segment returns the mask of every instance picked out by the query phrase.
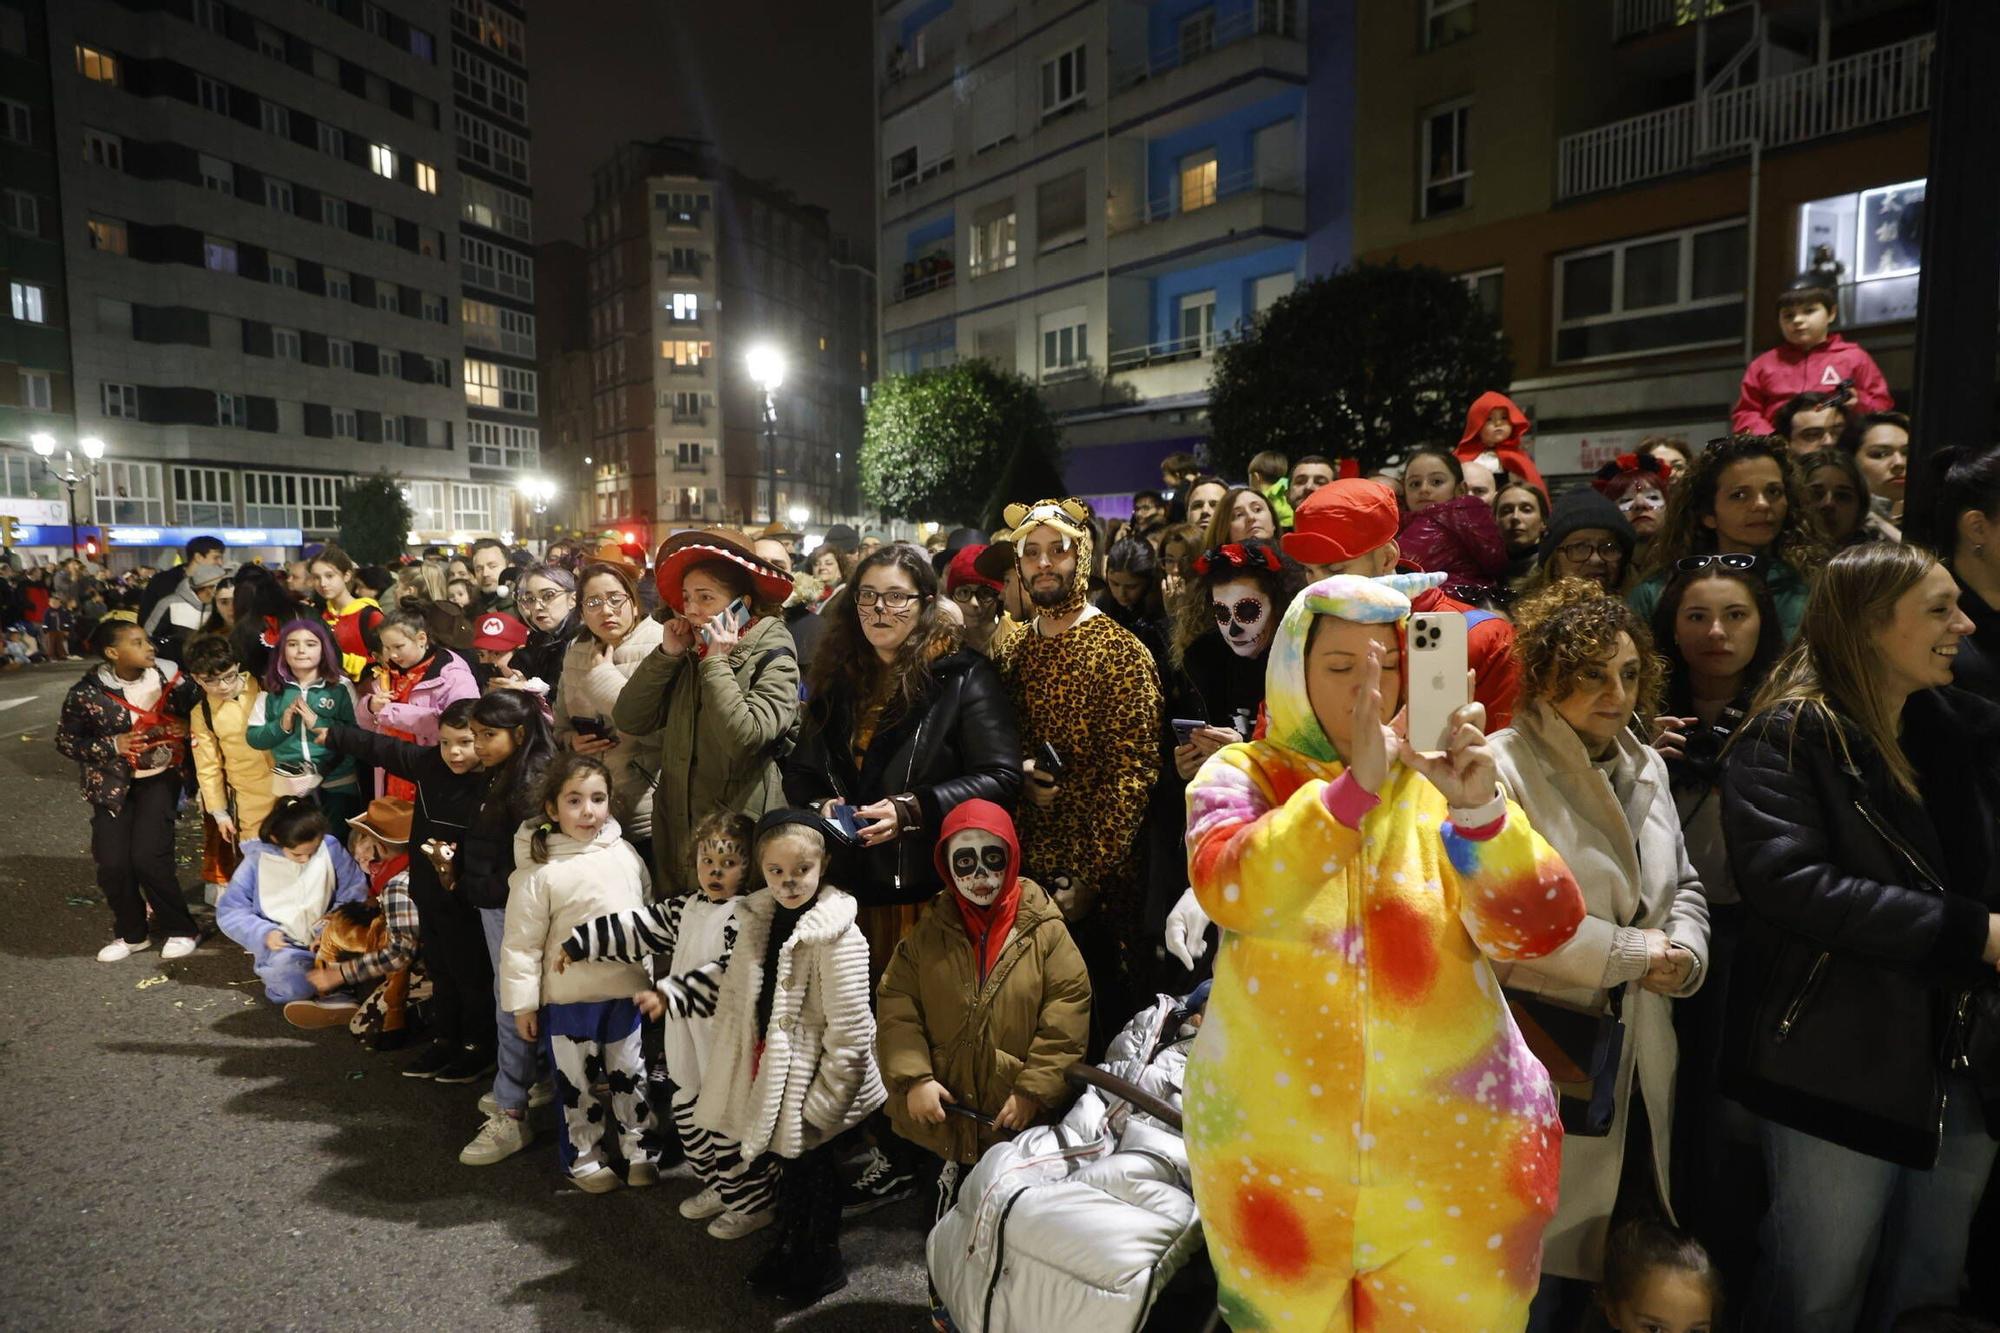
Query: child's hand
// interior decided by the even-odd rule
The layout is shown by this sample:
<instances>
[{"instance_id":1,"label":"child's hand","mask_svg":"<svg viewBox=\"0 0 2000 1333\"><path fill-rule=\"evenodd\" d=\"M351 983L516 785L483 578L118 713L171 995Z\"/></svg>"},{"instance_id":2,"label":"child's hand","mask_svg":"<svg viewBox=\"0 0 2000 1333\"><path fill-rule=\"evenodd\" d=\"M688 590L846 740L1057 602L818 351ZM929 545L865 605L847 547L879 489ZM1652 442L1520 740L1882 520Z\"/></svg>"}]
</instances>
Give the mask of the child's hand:
<instances>
[{"instance_id":1,"label":"child's hand","mask_svg":"<svg viewBox=\"0 0 2000 1333\"><path fill-rule=\"evenodd\" d=\"M514 1022L518 1036L525 1041L534 1041L538 1039L539 1033L538 1014L533 1010L520 1012L514 1015Z\"/></svg>"},{"instance_id":2,"label":"child's hand","mask_svg":"<svg viewBox=\"0 0 2000 1333\"><path fill-rule=\"evenodd\" d=\"M637 993L633 997L633 1003L648 1020L657 1020L662 1018L666 1011L664 1000L657 991L649 989Z\"/></svg>"},{"instance_id":3,"label":"child's hand","mask_svg":"<svg viewBox=\"0 0 2000 1333\"><path fill-rule=\"evenodd\" d=\"M567 951L558 947L554 952L553 969L558 974L562 974L570 964L570 959Z\"/></svg>"},{"instance_id":4,"label":"child's hand","mask_svg":"<svg viewBox=\"0 0 2000 1333\"><path fill-rule=\"evenodd\" d=\"M219 835L227 842L233 844L237 841L238 835L236 824L228 814L224 813L211 816L217 828Z\"/></svg>"},{"instance_id":5,"label":"child's hand","mask_svg":"<svg viewBox=\"0 0 2000 1333\"><path fill-rule=\"evenodd\" d=\"M282 930L274 929L267 933L264 942L266 949L270 951L276 951L287 947L289 942Z\"/></svg>"},{"instance_id":6,"label":"child's hand","mask_svg":"<svg viewBox=\"0 0 2000 1333\"><path fill-rule=\"evenodd\" d=\"M287 707L283 720L283 729L289 734L293 729L294 720L310 729L319 725L319 720L302 695Z\"/></svg>"},{"instance_id":7,"label":"child's hand","mask_svg":"<svg viewBox=\"0 0 2000 1333\"><path fill-rule=\"evenodd\" d=\"M940 1125L945 1122L947 1113L942 1109L945 1103L955 1103L955 1099L943 1085L934 1079L925 1079L910 1088L906 1096L906 1102L911 1118L920 1124Z\"/></svg>"},{"instance_id":8,"label":"child's hand","mask_svg":"<svg viewBox=\"0 0 2000 1333\"><path fill-rule=\"evenodd\" d=\"M1026 1128L1040 1112L1040 1105L1036 1100L1017 1091L1010 1094L999 1113L994 1118L994 1124L998 1128L1014 1132Z\"/></svg>"}]
</instances>

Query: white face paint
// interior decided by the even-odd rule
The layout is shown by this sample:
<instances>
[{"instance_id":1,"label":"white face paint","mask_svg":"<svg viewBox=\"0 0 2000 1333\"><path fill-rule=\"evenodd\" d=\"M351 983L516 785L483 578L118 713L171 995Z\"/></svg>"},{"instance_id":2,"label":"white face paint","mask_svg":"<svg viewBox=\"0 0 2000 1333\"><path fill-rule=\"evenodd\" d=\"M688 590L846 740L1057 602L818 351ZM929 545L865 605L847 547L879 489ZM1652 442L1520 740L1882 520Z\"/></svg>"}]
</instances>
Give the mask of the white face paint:
<instances>
[{"instance_id":1,"label":"white face paint","mask_svg":"<svg viewBox=\"0 0 2000 1333\"><path fill-rule=\"evenodd\" d=\"M1214 585L1210 591L1211 608L1219 632L1233 652L1243 657L1254 657L1269 647L1279 618L1273 615L1265 593L1257 582L1250 579L1237 579Z\"/></svg>"},{"instance_id":2,"label":"white face paint","mask_svg":"<svg viewBox=\"0 0 2000 1333\"><path fill-rule=\"evenodd\" d=\"M1004 887L1010 854L1007 844L999 835L981 829L968 829L953 835L946 843L946 864L957 892L976 907L987 907L995 901Z\"/></svg>"}]
</instances>

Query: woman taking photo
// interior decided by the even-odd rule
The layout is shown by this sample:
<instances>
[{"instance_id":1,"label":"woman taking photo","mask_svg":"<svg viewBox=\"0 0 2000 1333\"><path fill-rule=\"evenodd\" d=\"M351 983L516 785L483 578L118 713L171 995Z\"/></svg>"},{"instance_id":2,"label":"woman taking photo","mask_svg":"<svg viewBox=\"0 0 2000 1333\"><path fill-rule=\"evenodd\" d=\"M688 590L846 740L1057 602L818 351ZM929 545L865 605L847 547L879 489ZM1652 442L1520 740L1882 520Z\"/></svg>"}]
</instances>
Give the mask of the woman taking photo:
<instances>
[{"instance_id":1,"label":"woman taking photo","mask_svg":"<svg viewBox=\"0 0 2000 1333\"><path fill-rule=\"evenodd\" d=\"M1677 1049L1670 998L1693 994L1703 982L1707 949L1707 906L1683 841L1664 760L1631 729L1657 698L1661 672L1647 629L1628 606L1590 581L1565 579L1517 606L1515 649L1522 665L1521 708L1492 743L1501 782L1582 887L1588 915L1572 939L1545 957L1498 970L1503 985L1553 1005L1618 1019L1625 1029L1612 1081L1608 1121L1565 1134L1557 1212L1544 1239L1543 1278L1529 1327L1563 1330L1588 1306L1613 1220L1667 1208Z\"/></svg>"},{"instance_id":2,"label":"woman taking photo","mask_svg":"<svg viewBox=\"0 0 2000 1333\"><path fill-rule=\"evenodd\" d=\"M864 844L846 888L860 903L859 924L870 945L871 978L880 976L894 948L941 885L933 854L937 828L956 804L979 797L1012 809L1023 777L1013 709L988 659L962 646L956 630L939 611L936 573L916 548L897 543L879 548L856 564L846 597L829 609L826 633L807 672L808 694L798 746L784 763L784 795L791 804L829 811L834 804L851 805Z\"/></svg>"},{"instance_id":3,"label":"woman taking photo","mask_svg":"<svg viewBox=\"0 0 2000 1333\"><path fill-rule=\"evenodd\" d=\"M599 758L612 773L611 810L627 840L643 850L651 847L655 775L659 765L658 737L623 733L611 721L619 696L641 662L659 647L663 635L660 623L643 614L629 566L597 562L584 568L581 583L581 630L570 645L554 700L554 731L557 745Z\"/></svg>"},{"instance_id":4,"label":"woman taking photo","mask_svg":"<svg viewBox=\"0 0 2000 1333\"><path fill-rule=\"evenodd\" d=\"M507 676L497 675L489 688L520 687L525 681L539 679L548 686L548 698L553 698L559 685L567 651L578 630L576 578L567 568L549 564L537 564L523 573L514 587L517 612L530 629L527 644L513 653Z\"/></svg>"},{"instance_id":5,"label":"woman taking photo","mask_svg":"<svg viewBox=\"0 0 2000 1333\"><path fill-rule=\"evenodd\" d=\"M1996 1156L1974 1077L1992 1086L1994 1070L1957 1068L1975 991L1994 986L2000 951L2000 707L1951 685L1955 653L1970 629L1950 573L1919 548L1878 541L1838 552L1820 571L1804 617L1804 634L1781 661L1724 764L1724 820L1738 887L1749 910L1734 988L1723 1086L1760 1120L1772 1199L1761 1228L1760 1281L1752 1307L1772 1328L1879 1329L1910 1307L1956 1304L1972 1217Z\"/></svg>"},{"instance_id":6,"label":"woman taking photo","mask_svg":"<svg viewBox=\"0 0 2000 1333\"><path fill-rule=\"evenodd\" d=\"M752 541L739 531L718 526L677 532L662 543L654 565L664 627L658 646L635 667L611 709L615 729L637 737L659 732L660 775L653 808L655 896L668 897L694 888L692 829L706 814L729 810L756 818L784 801L777 762L794 737L799 697L799 663L780 609L793 584L781 570L755 555Z\"/></svg>"},{"instance_id":7,"label":"woman taking photo","mask_svg":"<svg viewBox=\"0 0 2000 1333\"><path fill-rule=\"evenodd\" d=\"M1787 643L1797 635L1808 591L1806 574L1822 565L1826 550L1809 512L1802 481L1782 438L1737 434L1710 444L1674 482L1662 527L1649 548L1640 583L1627 598L1644 621L1652 617L1669 573L1680 559L1700 554L1749 554L1763 557L1759 567L1771 589Z\"/></svg>"},{"instance_id":8,"label":"woman taking photo","mask_svg":"<svg viewBox=\"0 0 2000 1333\"><path fill-rule=\"evenodd\" d=\"M1936 540L1959 587L1961 607L1975 628L1962 645L1954 664L1954 684L2000 703L2000 448L1981 451L1950 447L1932 454L1926 464L1932 468Z\"/></svg>"}]
</instances>

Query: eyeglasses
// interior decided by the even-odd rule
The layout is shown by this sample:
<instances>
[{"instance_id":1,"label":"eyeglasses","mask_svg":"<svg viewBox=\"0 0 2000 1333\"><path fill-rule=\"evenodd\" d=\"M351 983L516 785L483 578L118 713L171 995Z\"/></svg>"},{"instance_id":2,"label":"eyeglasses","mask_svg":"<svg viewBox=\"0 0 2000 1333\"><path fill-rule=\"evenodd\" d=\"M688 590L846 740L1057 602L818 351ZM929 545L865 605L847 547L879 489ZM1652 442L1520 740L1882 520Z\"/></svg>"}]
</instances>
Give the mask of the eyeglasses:
<instances>
[{"instance_id":1,"label":"eyeglasses","mask_svg":"<svg viewBox=\"0 0 2000 1333\"><path fill-rule=\"evenodd\" d=\"M1722 553L1687 556L1676 561L1675 570L1681 573L1693 573L1714 566L1736 571L1748 571L1757 568L1760 559L1756 555L1744 553Z\"/></svg>"},{"instance_id":2,"label":"eyeglasses","mask_svg":"<svg viewBox=\"0 0 2000 1333\"><path fill-rule=\"evenodd\" d=\"M240 668L232 667L228 669L214 673L204 674L197 673L195 677L198 683L216 685L224 684L240 675Z\"/></svg>"},{"instance_id":3,"label":"eyeglasses","mask_svg":"<svg viewBox=\"0 0 2000 1333\"><path fill-rule=\"evenodd\" d=\"M592 611L607 609L617 611L624 609L633 599L622 593L588 597L583 604L586 609Z\"/></svg>"},{"instance_id":4,"label":"eyeglasses","mask_svg":"<svg viewBox=\"0 0 2000 1333\"><path fill-rule=\"evenodd\" d=\"M561 599L573 596L571 592L559 588L538 593L522 593L517 596L517 601L524 606L535 607L546 607L554 604Z\"/></svg>"},{"instance_id":5,"label":"eyeglasses","mask_svg":"<svg viewBox=\"0 0 2000 1333\"><path fill-rule=\"evenodd\" d=\"M919 598L919 594L899 589L885 591L863 588L853 592L853 599L858 606L866 608L875 606L879 603L892 611L900 611Z\"/></svg>"},{"instance_id":6,"label":"eyeglasses","mask_svg":"<svg viewBox=\"0 0 2000 1333\"><path fill-rule=\"evenodd\" d=\"M1265 609L1263 602L1253 598L1242 598L1232 605L1219 602L1211 603L1211 610L1218 627L1227 627L1233 619L1246 627L1254 624L1263 616Z\"/></svg>"},{"instance_id":7,"label":"eyeglasses","mask_svg":"<svg viewBox=\"0 0 2000 1333\"><path fill-rule=\"evenodd\" d=\"M1622 545L1614 540L1607 540L1599 542L1577 541L1569 542L1557 548L1557 553L1574 563L1582 564L1595 555L1608 563L1622 556Z\"/></svg>"},{"instance_id":8,"label":"eyeglasses","mask_svg":"<svg viewBox=\"0 0 2000 1333\"><path fill-rule=\"evenodd\" d=\"M994 601L999 597L997 591L982 585L969 584L960 586L952 591L951 596L954 601L961 604L976 604Z\"/></svg>"}]
</instances>

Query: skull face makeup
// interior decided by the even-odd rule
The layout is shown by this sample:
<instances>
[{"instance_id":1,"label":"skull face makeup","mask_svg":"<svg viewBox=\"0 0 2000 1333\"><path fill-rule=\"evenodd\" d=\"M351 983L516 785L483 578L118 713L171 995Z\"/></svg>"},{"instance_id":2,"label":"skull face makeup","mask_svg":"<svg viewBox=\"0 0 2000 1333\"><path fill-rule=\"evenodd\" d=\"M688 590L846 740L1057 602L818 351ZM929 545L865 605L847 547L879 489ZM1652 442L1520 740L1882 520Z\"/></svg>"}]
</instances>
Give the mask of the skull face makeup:
<instances>
[{"instance_id":1,"label":"skull face makeup","mask_svg":"<svg viewBox=\"0 0 2000 1333\"><path fill-rule=\"evenodd\" d=\"M1278 617L1272 614L1269 599L1259 583L1251 579L1237 579L1213 584L1209 593L1211 608L1219 632L1232 651L1243 658L1256 657L1269 646L1276 629Z\"/></svg>"},{"instance_id":2,"label":"skull face makeup","mask_svg":"<svg viewBox=\"0 0 2000 1333\"><path fill-rule=\"evenodd\" d=\"M946 860L954 886L958 893L974 906L985 907L991 905L1004 889L1011 855L1007 843L996 834L983 829L971 828L953 835L946 843Z\"/></svg>"}]
</instances>

